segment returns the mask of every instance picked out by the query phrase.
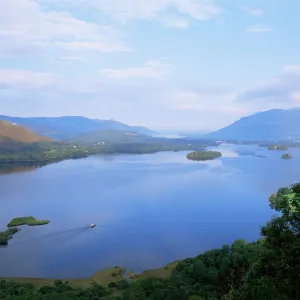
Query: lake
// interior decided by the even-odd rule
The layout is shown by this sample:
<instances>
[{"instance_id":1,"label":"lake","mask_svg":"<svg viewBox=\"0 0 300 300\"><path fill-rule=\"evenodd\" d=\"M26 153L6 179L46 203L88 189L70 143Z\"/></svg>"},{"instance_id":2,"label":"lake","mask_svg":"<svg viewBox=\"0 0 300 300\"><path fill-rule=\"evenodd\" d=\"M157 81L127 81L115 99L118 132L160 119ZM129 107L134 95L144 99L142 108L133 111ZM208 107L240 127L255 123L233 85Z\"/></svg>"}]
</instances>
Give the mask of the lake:
<instances>
[{"instance_id":1,"label":"lake","mask_svg":"<svg viewBox=\"0 0 300 300\"><path fill-rule=\"evenodd\" d=\"M50 219L49 225L33 227L23 226L10 242L8 247L0 249L0 276L69 278L90 276L102 269L118 265L137 272L162 266L177 259L194 256L202 252L235 240L241 238L252 241L260 237L259 226L267 221L274 212L268 207L268 197L280 187L289 185L300 179L299 165L300 161L300 149L290 149L289 153L294 157L290 160L284 160L279 157L285 152L274 152L257 146L231 145L218 147L224 156L220 159L204 162L194 162L186 159L187 152L165 152L143 155L116 155L94 156L78 160L69 160L26 171L0 174L0 230L4 230L8 222L14 217L33 216L39 219ZM92 229L88 227L92 222L98 226Z\"/></svg>"}]
</instances>

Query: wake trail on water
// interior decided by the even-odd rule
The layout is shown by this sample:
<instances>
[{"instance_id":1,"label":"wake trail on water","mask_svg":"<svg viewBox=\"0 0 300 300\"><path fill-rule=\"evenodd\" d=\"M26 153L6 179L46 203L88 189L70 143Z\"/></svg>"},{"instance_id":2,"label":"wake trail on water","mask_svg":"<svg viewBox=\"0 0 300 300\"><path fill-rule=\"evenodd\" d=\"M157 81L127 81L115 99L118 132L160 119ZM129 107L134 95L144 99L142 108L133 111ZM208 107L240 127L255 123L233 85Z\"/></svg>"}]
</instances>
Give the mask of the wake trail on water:
<instances>
[{"instance_id":1,"label":"wake trail on water","mask_svg":"<svg viewBox=\"0 0 300 300\"><path fill-rule=\"evenodd\" d=\"M80 227L72 229L65 230L47 234L42 237L56 236L64 234L75 233L83 231L90 228L90 226L83 226L81 227Z\"/></svg>"},{"instance_id":2,"label":"wake trail on water","mask_svg":"<svg viewBox=\"0 0 300 300\"><path fill-rule=\"evenodd\" d=\"M48 248L49 247L54 248L57 244L60 248L71 240L78 237L82 233L89 230L91 226L81 226L81 227L64 230L42 235L38 237L32 238L28 238L27 240L19 241L15 242L10 252L14 257L18 256L18 259L28 259L28 253L32 253L32 251L28 251L32 248L27 246L29 245L35 248L39 248L39 245L35 246L37 242L41 241L45 245L49 244ZM26 251L24 251L24 247L21 246L26 246ZM22 249L22 251L19 250ZM39 260L39 258L36 259Z\"/></svg>"},{"instance_id":3,"label":"wake trail on water","mask_svg":"<svg viewBox=\"0 0 300 300\"><path fill-rule=\"evenodd\" d=\"M49 267L54 264L60 259L64 257L65 257L65 253L64 248L65 245L70 244L73 240L78 238L77 234L76 236L72 236L71 238L67 239L66 239L62 242L59 243L59 248L58 253L55 254L53 258L52 254L49 258L50 259L44 258L43 257L43 262L45 259L47 260L46 265L46 267Z\"/></svg>"},{"instance_id":4,"label":"wake trail on water","mask_svg":"<svg viewBox=\"0 0 300 300\"><path fill-rule=\"evenodd\" d=\"M42 240L46 238L57 237L65 235L65 236L78 235L80 232L85 231L85 230L90 228L90 226L84 226L80 227L71 229L54 232L42 235L38 237L32 238L30 238L26 240L18 242L16 242L16 245L22 244L26 244L32 242L39 241L37 240Z\"/></svg>"},{"instance_id":5,"label":"wake trail on water","mask_svg":"<svg viewBox=\"0 0 300 300\"><path fill-rule=\"evenodd\" d=\"M60 253L55 254L55 255L54 259L51 259L51 261L47 263L46 267L50 267L54 264L59 263L60 260L64 260L64 262L66 258L72 257L74 253L83 251L90 248L91 247L95 246L95 242L99 237L99 231L96 229L92 229L88 226L89 227L85 229L79 233L76 237L72 237L71 239L65 240L63 244L59 244Z\"/></svg>"},{"instance_id":6,"label":"wake trail on water","mask_svg":"<svg viewBox=\"0 0 300 300\"><path fill-rule=\"evenodd\" d=\"M89 248L90 247L95 246L95 243L96 241L99 237L98 231L94 230L89 230L80 234L80 236L71 244L69 244L67 249L66 250L68 253L82 251Z\"/></svg>"},{"instance_id":7,"label":"wake trail on water","mask_svg":"<svg viewBox=\"0 0 300 300\"><path fill-rule=\"evenodd\" d=\"M37 237L34 237L18 241L16 236L16 240L12 246L10 258L14 260L17 259L25 262L27 261L29 265L33 264L37 266L41 266L43 268L50 268L54 265L64 264L65 261L69 259L75 259L74 254L76 256L82 252L88 250L96 245L103 232L100 228L107 226L99 225L95 228L91 228L90 225L72 228L65 230L61 230L44 234ZM40 235L40 232L36 233Z\"/></svg>"}]
</instances>

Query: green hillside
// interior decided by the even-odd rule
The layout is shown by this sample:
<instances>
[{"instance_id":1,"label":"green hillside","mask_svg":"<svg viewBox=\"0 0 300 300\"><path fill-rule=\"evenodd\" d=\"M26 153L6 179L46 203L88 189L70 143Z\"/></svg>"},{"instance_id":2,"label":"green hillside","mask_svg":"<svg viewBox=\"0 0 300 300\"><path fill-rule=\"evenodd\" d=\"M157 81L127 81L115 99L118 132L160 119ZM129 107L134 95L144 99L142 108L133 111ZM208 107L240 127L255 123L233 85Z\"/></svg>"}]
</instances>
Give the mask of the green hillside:
<instances>
[{"instance_id":1,"label":"green hillside","mask_svg":"<svg viewBox=\"0 0 300 300\"><path fill-rule=\"evenodd\" d=\"M94 143L101 142L107 142L111 143L116 142L122 143L131 142L145 142L152 139L151 137L144 135L136 133L138 132L125 131L109 129L101 129L103 130L99 130L82 134L76 136L68 140L70 142Z\"/></svg>"}]
</instances>

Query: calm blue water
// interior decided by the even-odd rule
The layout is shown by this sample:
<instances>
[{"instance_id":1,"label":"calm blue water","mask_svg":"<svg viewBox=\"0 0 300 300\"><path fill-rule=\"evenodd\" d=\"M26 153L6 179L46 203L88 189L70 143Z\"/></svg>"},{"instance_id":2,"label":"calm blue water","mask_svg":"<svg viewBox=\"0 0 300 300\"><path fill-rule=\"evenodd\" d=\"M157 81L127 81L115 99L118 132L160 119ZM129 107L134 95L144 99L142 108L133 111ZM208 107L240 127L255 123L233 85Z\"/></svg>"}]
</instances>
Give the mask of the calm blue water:
<instances>
[{"instance_id":1,"label":"calm blue water","mask_svg":"<svg viewBox=\"0 0 300 300\"><path fill-rule=\"evenodd\" d=\"M174 260L196 255L204 251L241 238L251 241L259 238L259 226L267 221L273 213L268 206L268 196L279 188L300 180L300 149L289 150L294 159L289 160L281 160L282 152L273 152L254 146L231 146L220 148L224 156L220 159L208 162L192 162L185 158L186 152L164 152L147 155L130 155L96 156L78 160L65 161L30 171L0 175L0 231L13 217L31 215L39 219L48 219L52 222L47 226L33 227L23 227L21 232L17 233L7 248L0 248L0 276L55 277L87 277L104 268L119 265L138 272L147 269L158 267ZM97 223L97 227L93 229L85 229L90 223ZM256 155L245 155L245 151L254 151Z\"/></svg>"}]
</instances>

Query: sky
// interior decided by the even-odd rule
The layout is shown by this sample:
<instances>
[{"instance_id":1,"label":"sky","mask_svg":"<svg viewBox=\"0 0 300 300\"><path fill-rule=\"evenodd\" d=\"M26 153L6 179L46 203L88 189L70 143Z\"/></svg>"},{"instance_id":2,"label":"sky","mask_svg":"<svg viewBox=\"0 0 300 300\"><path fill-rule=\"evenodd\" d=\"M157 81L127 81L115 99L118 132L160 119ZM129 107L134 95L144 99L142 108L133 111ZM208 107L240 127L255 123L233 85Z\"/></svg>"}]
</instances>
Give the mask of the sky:
<instances>
[{"instance_id":1,"label":"sky","mask_svg":"<svg viewBox=\"0 0 300 300\"><path fill-rule=\"evenodd\" d=\"M52 116L77 115L101 119L113 119L132 125L142 125L157 130L208 131L221 128L244 116L260 111L276 108L286 109L300 106L300 17L300 0L294 0L4 0L0 0L0 114L15 116Z\"/></svg>"}]
</instances>

